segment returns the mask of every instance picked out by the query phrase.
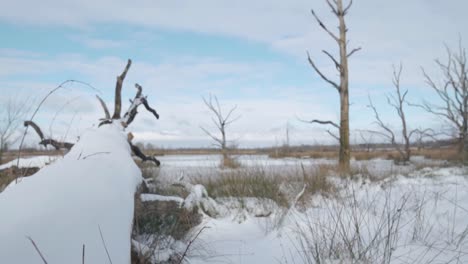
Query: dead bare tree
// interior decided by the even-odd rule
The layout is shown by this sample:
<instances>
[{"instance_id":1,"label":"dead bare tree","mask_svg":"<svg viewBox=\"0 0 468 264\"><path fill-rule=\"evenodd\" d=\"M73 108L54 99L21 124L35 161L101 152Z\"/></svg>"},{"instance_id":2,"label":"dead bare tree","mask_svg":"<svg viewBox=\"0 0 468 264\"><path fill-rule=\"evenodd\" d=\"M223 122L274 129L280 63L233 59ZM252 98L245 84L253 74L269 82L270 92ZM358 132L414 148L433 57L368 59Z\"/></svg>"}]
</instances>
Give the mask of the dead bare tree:
<instances>
[{"instance_id":1,"label":"dead bare tree","mask_svg":"<svg viewBox=\"0 0 468 264\"><path fill-rule=\"evenodd\" d=\"M429 86L436 94L441 103L436 104L425 101L421 104L417 105L426 111L444 120L454 128L457 134L458 148L458 152L463 162L466 158L468 133L468 73L466 49L462 47L461 39L459 43L458 51L454 52L446 45L447 61L443 62L438 59L434 60L442 74L442 78L440 82L436 82L423 68L422 71L426 81Z\"/></svg>"},{"instance_id":2,"label":"dead bare tree","mask_svg":"<svg viewBox=\"0 0 468 264\"><path fill-rule=\"evenodd\" d=\"M28 105L28 100L22 100L21 102L12 97L2 106L6 107L1 111L2 115L0 118L0 164L2 163L3 153L13 144L20 138L16 137L15 134L20 126L23 119L26 114L29 110Z\"/></svg>"},{"instance_id":3,"label":"dead bare tree","mask_svg":"<svg viewBox=\"0 0 468 264\"><path fill-rule=\"evenodd\" d=\"M227 113L228 114L224 115L217 97L210 95L209 99L203 98L204 103L208 108L213 115L215 115L211 119L217 128L221 136L217 136L213 133L209 131L205 128L201 126L200 127L208 136L214 140L214 145L220 149L223 159L222 163L222 167L233 167L233 160L229 157L226 133L226 127L239 119L241 115L233 116L237 106L232 107Z\"/></svg>"},{"instance_id":4,"label":"dead bare tree","mask_svg":"<svg viewBox=\"0 0 468 264\"><path fill-rule=\"evenodd\" d=\"M380 131L376 131L368 130L368 132L380 135L388 139L391 144L399 153L400 157L397 161L404 163L408 163L411 156L411 138L418 135L422 138L427 137L432 129L423 129L425 130L415 129L409 131L406 116L405 107L408 103L406 97L408 93L407 89L402 90L400 82L403 69L402 63L397 67L393 66L393 75L392 82L395 89L394 94L386 95L387 102L395 111L400 119L401 127L401 135L403 143L401 145L396 138L395 133L389 126L383 122L369 95L369 106L373 111L377 126L382 130Z\"/></svg>"},{"instance_id":5,"label":"dead bare tree","mask_svg":"<svg viewBox=\"0 0 468 264\"><path fill-rule=\"evenodd\" d=\"M362 48L355 48L348 52L348 43L347 36L348 28L346 27L345 18L352 5L353 1L351 0L345 7L342 0L326 0L326 1L332 12L335 15L339 22L339 33L338 35L330 30L320 19L312 9L311 12L313 16L319 25L338 44L339 49L340 59L338 60L329 52L325 50L321 51L329 58L330 58L339 74L340 78L339 84L326 76L317 66L308 53L308 60L313 69L320 77L334 88L339 93L340 99L340 124L330 121L314 120L308 122L310 123L316 123L324 125L331 125L339 130L339 137L330 132L335 138L339 139L340 148L339 153L339 163L340 169L344 172L348 172L350 168L350 159L351 155L350 150L349 127L349 82L348 59Z\"/></svg>"}]
</instances>

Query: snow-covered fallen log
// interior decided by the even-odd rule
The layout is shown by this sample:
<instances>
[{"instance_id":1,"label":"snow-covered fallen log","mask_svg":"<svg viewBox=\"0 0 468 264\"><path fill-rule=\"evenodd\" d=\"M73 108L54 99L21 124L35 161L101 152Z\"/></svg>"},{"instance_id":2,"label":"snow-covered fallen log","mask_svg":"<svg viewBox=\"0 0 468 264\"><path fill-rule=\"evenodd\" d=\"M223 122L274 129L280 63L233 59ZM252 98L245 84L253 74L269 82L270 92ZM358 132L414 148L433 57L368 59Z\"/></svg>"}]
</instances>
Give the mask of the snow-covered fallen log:
<instances>
[{"instance_id":1,"label":"snow-covered fallen log","mask_svg":"<svg viewBox=\"0 0 468 264\"><path fill-rule=\"evenodd\" d=\"M127 138L120 124L111 124L87 131L64 158L57 161L41 170L32 177L23 179L0 194L0 254L2 263L40 263L41 259L28 238L32 239L49 263L82 263L82 248L85 244L85 263L109 263L108 257L104 244L105 244L113 263L130 263L131 235L134 207L134 193L142 179L140 170L133 161ZM99 228L102 230L103 244Z\"/></svg>"}]
</instances>

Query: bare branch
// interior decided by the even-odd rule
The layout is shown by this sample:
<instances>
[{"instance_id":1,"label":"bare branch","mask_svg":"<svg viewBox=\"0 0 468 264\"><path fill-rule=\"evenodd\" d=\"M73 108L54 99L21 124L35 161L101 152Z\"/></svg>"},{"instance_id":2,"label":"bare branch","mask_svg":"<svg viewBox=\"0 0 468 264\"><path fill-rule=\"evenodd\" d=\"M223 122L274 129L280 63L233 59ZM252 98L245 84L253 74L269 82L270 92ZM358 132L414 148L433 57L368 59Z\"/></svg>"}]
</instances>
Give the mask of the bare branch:
<instances>
[{"instance_id":1,"label":"bare branch","mask_svg":"<svg viewBox=\"0 0 468 264\"><path fill-rule=\"evenodd\" d=\"M31 126L36 132L42 141L43 139L44 141L44 135L38 125L36 124L32 121L25 121L24 124L25 127Z\"/></svg>"},{"instance_id":2,"label":"bare branch","mask_svg":"<svg viewBox=\"0 0 468 264\"><path fill-rule=\"evenodd\" d=\"M222 139L219 138L215 136L206 129L205 128L200 126L201 129L210 137L216 142L217 142L219 147L223 146L222 145Z\"/></svg>"},{"instance_id":3,"label":"bare branch","mask_svg":"<svg viewBox=\"0 0 468 264\"><path fill-rule=\"evenodd\" d=\"M339 142L340 142L340 140L339 136L338 136L330 131L331 130L326 130L327 133Z\"/></svg>"},{"instance_id":4,"label":"bare branch","mask_svg":"<svg viewBox=\"0 0 468 264\"><path fill-rule=\"evenodd\" d=\"M348 59L350 57L355 53L361 50L363 48L359 47L357 48L355 48L348 53L347 55Z\"/></svg>"},{"instance_id":5,"label":"bare branch","mask_svg":"<svg viewBox=\"0 0 468 264\"><path fill-rule=\"evenodd\" d=\"M34 247L37 253L38 253L42 260L44 264L48 264L48 263L43 255L34 241L31 237L27 237L30 241Z\"/></svg>"},{"instance_id":6,"label":"bare branch","mask_svg":"<svg viewBox=\"0 0 468 264\"><path fill-rule=\"evenodd\" d=\"M302 120L303 122L310 123L316 123L324 125L331 125L338 129L340 129L340 126L334 122L332 121L325 121L314 119L315 120L307 121Z\"/></svg>"},{"instance_id":7,"label":"bare branch","mask_svg":"<svg viewBox=\"0 0 468 264\"><path fill-rule=\"evenodd\" d=\"M339 14L338 15L338 10L336 8L330 1L331 0L326 0L327 3L330 8L335 15L338 16Z\"/></svg>"},{"instance_id":8,"label":"bare branch","mask_svg":"<svg viewBox=\"0 0 468 264\"><path fill-rule=\"evenodd\" d=\"M57 141L53 139L46 139L43 134L42 131L38 125L32 121L25 121L24 124L25 127L31 126L36 132L40 138L42 140L38 143L46 147L48 146L46 145L51 145L57 150L61 149L65 149L70 150L73 146L74 144L66 142L63 142Z\"/></svg>"},{"instance_id":9,"label":"bare branch","mask_svg":"<svg viewBox=\"0 0 468 264\"><path fill-rule=\"evenodd\" d=\"M102 98L97 95L96 96L96 97L99 101L104 111L105 115L105 119L110 119L110 114L106 104L105 103L102 99Z\"/></svg>"},{"instance_id":10,"label":"bare branch","mask_svg":"<svg viewBox=\"0 0 468 264\"><path fill-rule=\"evenodd\" d=\"M210 227L203 226L199 231L198 231L194 238L190 240L182 255L179 260L178 264L181 264L183 261L189 249L193 243L199 236L203 231L205 229Z\"/></svg>"},{"instance_id":11,"label":"bare branch","mask_svg":"<svg viewBox=\"0 0 468 264\"><path fill-rule=\"evenodd\" d=\"M157 119L159 119L159 114L153 108L149 106L147 99L142 94L142 88L139 84L135 84L135 86L137 90L137 92L133 100L130 100L131 104L129 108L125 114L122 121L125 127L131 124L132 123L136 116L138 112L138 108L142 103L146 110L147 110L153 114L156 118Z\"/></svg>"},{"instance_id":12,"label":"bare branch","mask_svg":"<svg viewBox=\"0 0 468 264\"><path fill-rule=\"evenodd\" d=\"M153 162L155 165L159 167L160 165L160 161L158 160L153 156L146 156L140 149L140 148L135 145L133 145L131 141L128 141L131 147L132 152L144 162L149 161Z\"/></svg>"},{"instance_id":13,"label":"bare branch","mask_svg":"<svg viewBox=\"0 0 468 264\"><path fill-rule=\"evenodd\" d=\"M127 64L124 70L120 76L117 76L116 86L115 91L115 104L114 113L112 117L112 119L120 119L121 113L121 93L123 82L130 67L132 62L129 58Z\"/></svg>"},{"instance_id":14,"label":"bare branch","mask_svg":"<svg viewBox=\"0 0 468 264\"><path fill-rule=\"evenodd\" d=\"M369 103L368 107L371 108L374 114L374 116L376 120L376 124L382 129L387 133L385 133L368 130L368 132L379 134L384 136L390 139L391 143L391 144L396 145L395 136L393 131L386 125L385 125L381 119L379 114L370 97L369 95Z\"/></svg>"},{"instance_id":15,"label":"bare branch","mask_svg":"<svg viewBox=\"0 0 468 264\"><path fill-rule=\"evenodd\" d=\"M343 13L345 16L351 7L353 3L353 0L350 0L350 1L346 7L344 9Z\"/></svg>"},{"instance_id":16,"label":"bare branch","mask_svg":"<svg viewBox=\"0 0 468 264\"><path fill-rule=\"evenodd\" d=\"M147 101L146 97L145 97L143 98L142 99L142 103L146 110L150 112L154 115L156 119L159 119L159 115L156 111L156 110L149 106L148 102Z\"/></svg>"},{"instance_id":17,"label":"bare branch","mask_svg":"<svg viewBox=\"0 0 468 264\"><path fill-rule=\"evenodd\" d=\"M340 63L328 52L326 50L322 50L322 52L326 54L334 63L337 70L340 71L341 67Z\"/></svg>"},{"instance_id":18,"label":"bare branch","mask_svg":"<svg viewBox=\"0 0 468 264\"><path fill-rule=\"evenodd\" d=\"M309 52L307 52L308 60L313 69L318 73L321 78L330 84L339 92L340 90L340 86L336 83L327 78L318 68L311 58Z\"/></svg>"},{"instance_id":19,"label":"bare branch","mask_svg":"<svg viewBox=\"0 0 468 264\"><path fill-rule=\"evenodd\" d=\"M142 96L142 90L143 90L142 86L141 86L137 83L136 82L135 87L137 90L137 94L136 92L135 98L143 97Z\"/></svg>"},{"instance_id":20,"label":"bare branch","mask_svg":"<svg viewBox=\"0 0 468 264\"><path fill-rule=\"evenodd\" d=\"M73 143L63 142L57 141L53 139L43 139L39 144L43 145L46 147L47 145L51 145L57 150L61 149L65 149L70 150L74 145Z\"/></svg>"},{"instance_id":21,"label":"bare branch","mask_svg":"<svg viewBox=\"0 0 468 264\"><path fill-rule=\"evenodd\" d=\"M320 20L312 8L311 12L314 17L319 25L320 25L320 27L328 33L334 40L338 42L340 41L338 37L326 27L322 21Z\"/></svg>"}]
</instances>

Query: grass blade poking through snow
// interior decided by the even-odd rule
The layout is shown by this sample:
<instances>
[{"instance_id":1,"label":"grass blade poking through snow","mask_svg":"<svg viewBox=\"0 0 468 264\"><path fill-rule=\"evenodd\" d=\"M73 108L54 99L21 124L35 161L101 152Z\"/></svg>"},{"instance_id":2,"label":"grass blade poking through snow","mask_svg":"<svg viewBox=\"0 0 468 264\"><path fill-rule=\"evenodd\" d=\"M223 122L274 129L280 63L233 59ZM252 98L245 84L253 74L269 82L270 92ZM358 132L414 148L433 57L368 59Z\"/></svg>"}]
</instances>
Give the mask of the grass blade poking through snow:
<instances>
[{"instance_id":1,"label":"grass blade poking through snow","mask_svg":"<svg viewBox=\"0 0 468 264\"><path fill-rule=\"evenodd\" d=\"M109 252L107 248L106 243L103 236L102 231L100 227L100 225L98 225L98 228L100 233L101 239L107 255L110 263L112 264L112 262Z\"/></svg>"},{"instance_id":2,"label":"grass blade poking through snow","mask_svg":"<svg viewBox=\"0 0 468 264\"><path fill-rule=\"evenodd\" d=\"M43 255L34 241L31 237L27 237L31 242L35 249L37 251L41 258L44 263L44 264L48 264L46 260Z\"/></svg>"}]
</instances>

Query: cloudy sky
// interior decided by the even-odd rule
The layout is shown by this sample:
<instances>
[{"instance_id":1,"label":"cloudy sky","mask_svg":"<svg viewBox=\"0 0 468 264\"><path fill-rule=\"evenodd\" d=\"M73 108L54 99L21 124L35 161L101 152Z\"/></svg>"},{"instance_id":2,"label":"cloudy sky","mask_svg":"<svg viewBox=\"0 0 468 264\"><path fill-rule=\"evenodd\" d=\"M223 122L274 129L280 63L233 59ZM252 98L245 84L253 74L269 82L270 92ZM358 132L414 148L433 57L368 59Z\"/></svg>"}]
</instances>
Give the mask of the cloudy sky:
<instances>
[{"instance_id":1,"label":"cloudy sky","mask_svg":"<svg viewBox=\"0 0 468 264\"><path fill-rule=\"evenodd\" d=\"M137 140L151 142L159 146L172 147L210 146L210 140L199 127L203 126L214 131L209 112L203 104L202 97L217 95L223 107L238 106L238 112L242 117L229 128L228 136L243 147L282 144L284 137L286 124L290 123L292 144L334 143L321 126L301 123L297 118L338 120L339 110L337 93L313 72L306 60L307 50L324 71L336 78L332 63L320 52L325 48L336 55L336 46L315 22L309 11L312 7L330 28L335 29L337 24L324 0L240 0L236 1L208 0L139 1L105 0L97 1L17 0L4 2L0 11L0 99L2 103L11 98L28 98L37 103L49 91L65 80L74 79L92 84L99 92L79 84L68 85L49 99L41 109L36 120L52 136L72 140L96 123L102 112L94 96L97 92L112 107L115 78L123 69L128 58L134 61L124 85L123 98L131 98L134 94L134 82L141 84L151 103L161 115L160 120L155 120L143 110L131 127ZM348 17L350 47L362 47L361 51L351 58L350 71L351 130L372 129L373 116L367 107L369 94L386 120L393 128L398 128L396 116L386 104L384 95L392 91L392 64L403 63L402 87L409 90L408 99L417 102L434 99L430 89L424 83L420 67L437 76L434 58L445 58L444 44L456 48L459 37L468 42L468 17L465 13L468 7L467 0L355 0ZM440 125L438 120L416 109L408 109L408 118L412 128ZM352 141L359 141L359 134L354 131Z\"/></svg>"}]
</instances>

